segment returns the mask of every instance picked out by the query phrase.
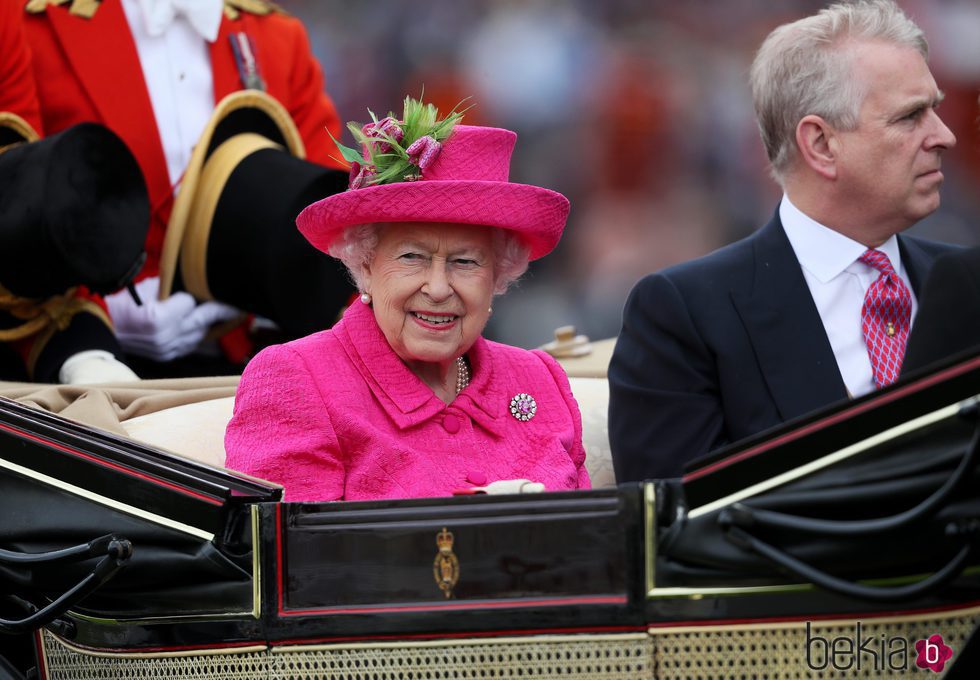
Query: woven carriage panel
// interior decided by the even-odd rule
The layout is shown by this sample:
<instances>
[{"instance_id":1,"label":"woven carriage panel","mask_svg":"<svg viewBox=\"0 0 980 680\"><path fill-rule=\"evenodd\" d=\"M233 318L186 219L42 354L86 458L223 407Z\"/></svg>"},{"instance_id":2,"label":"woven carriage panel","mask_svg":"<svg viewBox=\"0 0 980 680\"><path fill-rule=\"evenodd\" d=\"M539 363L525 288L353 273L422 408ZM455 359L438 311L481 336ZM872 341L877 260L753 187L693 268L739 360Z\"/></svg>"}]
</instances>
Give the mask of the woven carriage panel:
<instances>
[{"instance_id":1,"label":"woven carriage panel","mask_svg":"<svg viewBox=\"0 0 980 680\"><path fill-rule=\"evenodd\" d=\"M49 680L158 680L178 678L182 680L264 680L270 677L270 663L268 651L264 649L242 652L231 650L166 654L95 654L73 647L45 631L43 635L43 645Z\"/></svg>"},{"instance_id":2,"label":"woven carriage panel","mask_svg":"<svg viewBox=\"0 0 980 680\"><path fill-rule=\"evenodd\" d=\"M653 678L653 640L644 634L557 636L462 641L333 646L297 647L241 653L162 655L92 654L75 648L45 632L44 644L50 680L155 680L163 678L233 680L327 680L333 678L348 680L438 680L506 678L617 680Z\"/></svg>"},{"instance_id":3,"label":"woven carriage panel","mask_svg":"<svg viewBox=\"0 0 980 680\"><path fill-rule=\"evenodd\" d=\"M42 638L50 680L154 680L166 678L222 680L304 680L340 678L347 680L437 680L509 678L616 680L638 678L701 680L786 680L811 677L844 678L903 677L920 671L910 658L908 669L900 672L872 666L866 658L863 668L813 670L806 665L806 628L798 623L748 626L715 626L651 629L651 635L584 635L355 645L315 646L182 653L178 655L95 654L75 648L46 632ZM957 613L943 612L932 616L862 620L862 638L904 638L912 650L915 641L939 632L946 644L958 651L980 620L980 609L974 608ZM829 638L854 636L854 622L813 622L810 634ZM822 664L823 658L816 654L813 660Z\"/></svg>"}]
</instances>

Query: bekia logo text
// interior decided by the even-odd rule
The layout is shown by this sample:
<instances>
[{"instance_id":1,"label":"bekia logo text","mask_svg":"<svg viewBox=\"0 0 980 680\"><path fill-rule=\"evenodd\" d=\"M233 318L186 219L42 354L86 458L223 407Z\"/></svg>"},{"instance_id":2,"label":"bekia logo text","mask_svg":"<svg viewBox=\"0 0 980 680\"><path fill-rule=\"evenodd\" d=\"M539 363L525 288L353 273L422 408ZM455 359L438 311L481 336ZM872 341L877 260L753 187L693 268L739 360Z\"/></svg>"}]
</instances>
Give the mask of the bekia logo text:
<instances>
[{"instance_id":1,"label":"bekia logo text","mask_svg":"<svg viewBox=\"0 0 980 680\"><path fill-rule=\"evenodd\" d=\"M855 670L894 671L904 671L910 667L910 644L905 636L864 635L860 620L856 625L852 636L826 637L812 633L810 621L806 623L806 663L810 670L823 670L829 667L839 671ZM953 655L953 651L944 641L940 634L933 634L927 638L916 641L914 645L916 667L940 673Z\"/></svg>"}]
</instances>

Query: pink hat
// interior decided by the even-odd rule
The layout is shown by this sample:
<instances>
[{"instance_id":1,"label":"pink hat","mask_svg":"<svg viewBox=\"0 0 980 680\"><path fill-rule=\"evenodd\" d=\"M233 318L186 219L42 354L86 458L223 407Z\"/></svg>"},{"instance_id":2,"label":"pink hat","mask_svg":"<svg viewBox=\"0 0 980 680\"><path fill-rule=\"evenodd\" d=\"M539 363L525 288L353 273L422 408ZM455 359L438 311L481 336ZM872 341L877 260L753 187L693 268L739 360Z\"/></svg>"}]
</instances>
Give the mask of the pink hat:
<instances>
[{"instance_id":1,"label":"pink hat","mask_svg":"<svg viewBox=\"0 0 980 680\"><path fill-rule=\"evenodd\" d=\"M442 222L494 226L514 231L529 247L531 260L545 256L557 245L565 225L569 210L569 202L562 194L547 189L508 181L510 160L517 135L512 131L496 128L456 125L431 164L425 164L422 177L415 180L353 188L315 202L302 211L296 221L300 231L315 247L325 252L347 226L380 222Z\"/></svg>"}]
</instances>

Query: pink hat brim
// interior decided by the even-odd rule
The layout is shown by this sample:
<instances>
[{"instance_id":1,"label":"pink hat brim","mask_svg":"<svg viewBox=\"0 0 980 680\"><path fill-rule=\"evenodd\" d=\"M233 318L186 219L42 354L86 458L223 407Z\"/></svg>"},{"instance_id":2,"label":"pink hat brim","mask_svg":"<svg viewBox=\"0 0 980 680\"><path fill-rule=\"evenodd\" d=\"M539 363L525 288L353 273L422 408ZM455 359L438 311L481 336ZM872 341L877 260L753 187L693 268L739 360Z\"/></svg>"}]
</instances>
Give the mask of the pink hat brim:
<instances>
[{"instance_id":1,"label":"pink hat brim","mask_svg":"<svg viewBox=\"0 0 980 680\"><path fill-rule=\"evenodd\" d=\"M491 226L512 230L530 247L530 260L540 258L552 251L560 239L569 211L569 201L561 194L545 188L515 183L479 180L456 180L436 181L418 180L351 190L325 198L305 208L295 220L300 231L318 250L328 252L331 245L348 226L373 223L408 222L440 222Z\"/></svg>"}]
</instances>

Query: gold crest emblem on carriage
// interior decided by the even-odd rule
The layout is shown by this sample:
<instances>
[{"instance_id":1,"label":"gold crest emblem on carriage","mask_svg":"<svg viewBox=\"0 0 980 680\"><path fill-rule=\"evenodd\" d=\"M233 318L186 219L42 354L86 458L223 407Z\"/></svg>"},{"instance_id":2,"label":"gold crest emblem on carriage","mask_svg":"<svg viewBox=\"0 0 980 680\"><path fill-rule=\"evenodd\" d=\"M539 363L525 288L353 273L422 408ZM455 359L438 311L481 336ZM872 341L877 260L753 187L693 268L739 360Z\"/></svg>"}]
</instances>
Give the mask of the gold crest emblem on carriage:
<instances>
[{"instance_id":1,"label":"gold crest emblem on carriage","mask_svg":"<svg viewBox=\"0 0 980 680\"><path fill-rule=\"evenodd\" d=\"M454 588L458 581L460 569L458 560L453 551L454 535L444 527L437 535L436 542L439 550L433 564L433 573L436 583L447 599L452 597Z\"/></svg>"}]
</instances>

